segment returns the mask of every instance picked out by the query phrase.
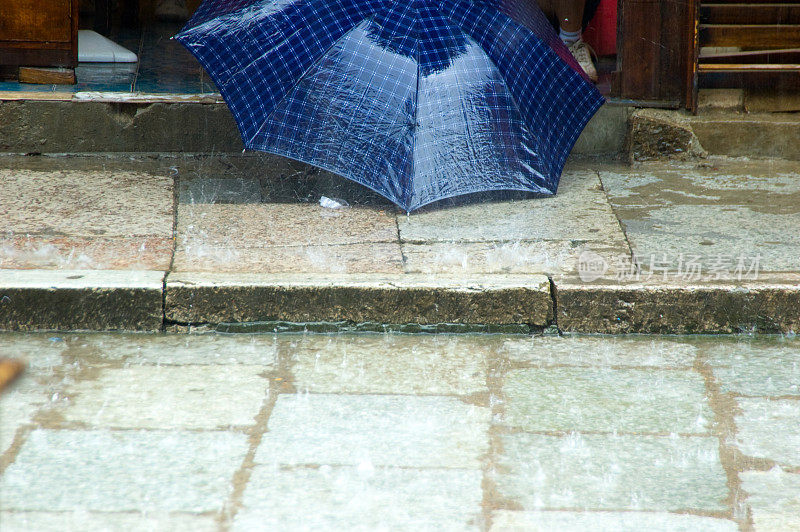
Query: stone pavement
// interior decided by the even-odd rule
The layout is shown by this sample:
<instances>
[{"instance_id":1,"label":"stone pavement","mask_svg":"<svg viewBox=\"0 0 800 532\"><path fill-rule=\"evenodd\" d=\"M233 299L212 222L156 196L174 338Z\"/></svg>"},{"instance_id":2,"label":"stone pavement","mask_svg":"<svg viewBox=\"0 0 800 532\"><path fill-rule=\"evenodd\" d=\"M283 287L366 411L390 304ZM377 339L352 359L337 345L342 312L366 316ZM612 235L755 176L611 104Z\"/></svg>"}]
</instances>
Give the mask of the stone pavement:
<instances>
[{"instance_id":1,"label":"stone pavement","mask_svg":"<svg viewBox=\"0 0 800 532\"><path fill-rule=\"evenodd\" d=\"M0 156L0 219L0 329L102 329L153 330L235 322L299 323L330 322L346 325L364 323L520 326L533 331L555 326L562 331L620 333L792 332L800 329L800 171L794 161L709 158L698 162L650 162L630 166L592 161L572 162L565 172L557 196L545 198L512 197L475 203L456 201L406 215L370 191L335 176L281 158L262 154L238 156ZM348 208L327 210L318 204L321 195L348 200Z\"/></svg>"},{"instance_id":2,"label":"stone pavement","mask_svg":"<svg viewBox=\"0 0 800 532\"><path fill-rule=\"evenodd\" d=\"M26 358L28 371L0 396L0 520L4 531L335 529L339 530L518 530L793 531L800 528L800 340L784 336L695 337L635 336L623 337L495 335L317 334L214 334L0 333L0 355Z\"/></svg>"}]
</instances>

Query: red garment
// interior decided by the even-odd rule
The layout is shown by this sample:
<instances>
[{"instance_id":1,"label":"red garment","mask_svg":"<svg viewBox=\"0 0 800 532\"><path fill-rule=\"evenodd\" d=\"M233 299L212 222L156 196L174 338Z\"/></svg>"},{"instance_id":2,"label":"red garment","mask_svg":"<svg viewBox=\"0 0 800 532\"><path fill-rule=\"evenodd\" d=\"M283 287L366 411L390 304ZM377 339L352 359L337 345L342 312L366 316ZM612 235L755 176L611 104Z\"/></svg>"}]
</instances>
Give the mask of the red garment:
<instances>
[{"instance_id":1,"label":"red garment","mask_svg":"<svg viewBox=\"0 0 800 532\"><path fill-rule=\"evenodd\" d=\"M601 1L594 16L583 32L583 40L590 45L598 56L614 55L617 51L616 45L617 27L617 0L601 0Z\"/></svg>"}]
</instances>

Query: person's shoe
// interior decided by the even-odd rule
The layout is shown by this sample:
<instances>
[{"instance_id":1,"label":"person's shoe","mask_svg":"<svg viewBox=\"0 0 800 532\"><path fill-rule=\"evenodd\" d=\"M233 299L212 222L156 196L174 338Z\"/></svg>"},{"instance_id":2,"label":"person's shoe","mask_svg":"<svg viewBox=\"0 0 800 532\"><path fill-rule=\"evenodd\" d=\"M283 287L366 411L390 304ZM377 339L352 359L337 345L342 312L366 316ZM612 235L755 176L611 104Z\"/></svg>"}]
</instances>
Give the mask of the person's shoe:
<instances>
[{"instance_id":1,"label":"person's shoe","mask_svg":"<svg viewBox=\"0 0 800 532\"><path fill-rule=\"evenodd\" d=\"M156 18L162 21L170 21L174 22L179 21L184 21L188 19L189 15L185 0L159 0L155 10L155 14Z\"/></svg>"},{"instance_id":2,"label":"person's shoe","mask_svg":"<svg viewBox=\"0 0 800 532\"><path fill-rule=\"evenodd\" d=\"M593 82L597 82L598 76L596 69L592 60L588 45L581 39L580 39L568 46L568 47L573 56L586 74Z\"/></svg>"}]
</instances>

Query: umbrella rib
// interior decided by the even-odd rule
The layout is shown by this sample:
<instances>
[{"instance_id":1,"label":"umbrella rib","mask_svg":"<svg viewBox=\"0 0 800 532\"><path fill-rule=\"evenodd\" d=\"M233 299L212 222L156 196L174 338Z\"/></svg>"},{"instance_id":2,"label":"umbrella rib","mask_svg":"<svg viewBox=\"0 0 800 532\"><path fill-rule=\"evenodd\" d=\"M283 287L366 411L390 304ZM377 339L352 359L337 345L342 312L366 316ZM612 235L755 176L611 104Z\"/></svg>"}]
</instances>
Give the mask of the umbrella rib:
<instances>
[{"instance_id":1,"label":"umbrella rib","mask_svg":"<svg viewBox=\"0 0 800 532\"><path fill-rule=\"evenodd\" d=\"M420 78L420 39L417 39L415 43L416 67L417 71L416 80L416 85L414 99L414 112L412 126L411 168L410 175L414 177L415 173L416 160L415 162L417 136L416 132L418 125L417 121L418 119L419 100ZM409 192L406 194L405 203L406 207L410 206L413 195L413 183L409 183ZM418 16L415 21L419 20Z\"/></svg>"}]
</instances>

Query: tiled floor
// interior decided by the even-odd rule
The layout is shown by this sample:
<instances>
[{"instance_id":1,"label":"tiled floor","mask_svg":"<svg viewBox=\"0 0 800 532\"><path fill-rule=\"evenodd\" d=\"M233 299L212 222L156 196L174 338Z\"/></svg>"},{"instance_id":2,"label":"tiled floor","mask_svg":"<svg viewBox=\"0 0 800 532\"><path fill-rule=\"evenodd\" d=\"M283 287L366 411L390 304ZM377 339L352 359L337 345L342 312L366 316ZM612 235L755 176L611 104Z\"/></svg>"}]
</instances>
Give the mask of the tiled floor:
<instances>
[{"instance_id":1,"label":"tiled floor","mask_svg":"<svg viewBox=\"0 0 800 532\"><path fill-rule=\"evenodd\" d=\"M785 337L604 337L503 335L313 334L0 334L0 354L27 359L27 372L0 396L0 511L4 531L53 530L433 530L555 530L754 531L797 530L800 501L800 455L798 451L798 340Z\"/></svg>"},{"instance_id":2,"label":"tiled floor","mask_svg":"<svg viewBox=\"0 0 800 532\"><path fill-rule=\"evenodd\" d=\"M76 70L77 83L73 85L39 85L8 81L0 82L0 93L28 92L57 93L96 92L159 94L200 94L217 92L216 87L194 57L182 45L170 39L181 29L180 23L150 23L139 29L126 29L116 30L109 36L112 40L137 54L139 58L139 63L80 63Z\"/></svg>"}]
</instances>

